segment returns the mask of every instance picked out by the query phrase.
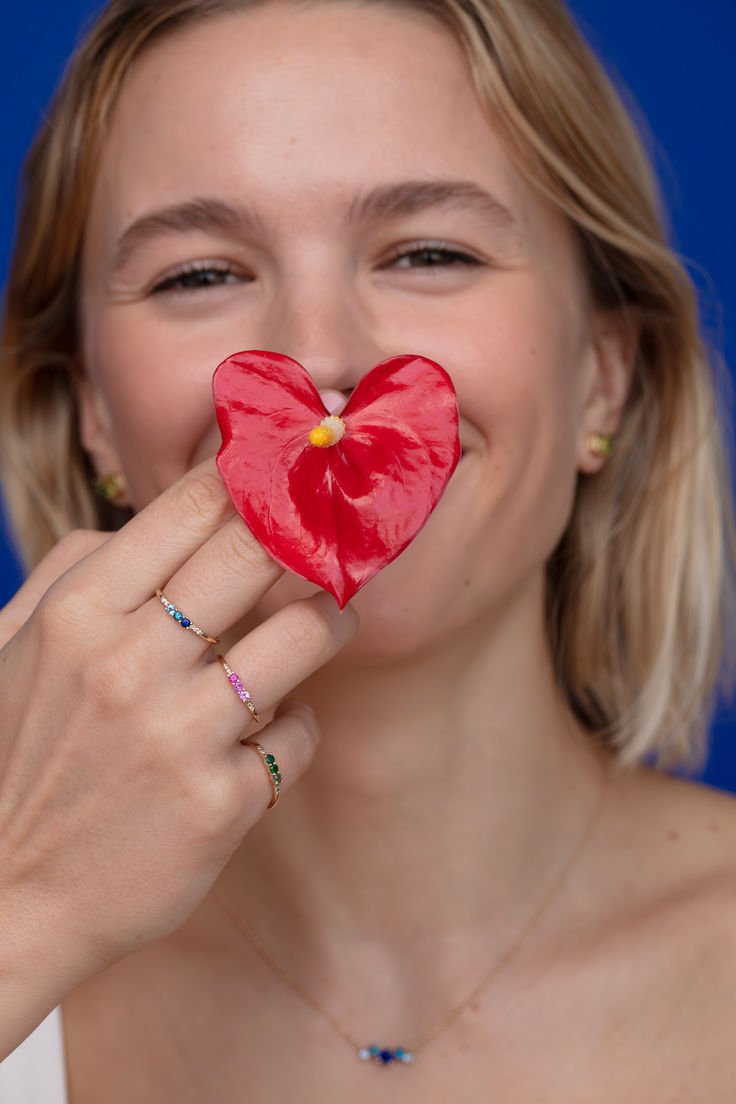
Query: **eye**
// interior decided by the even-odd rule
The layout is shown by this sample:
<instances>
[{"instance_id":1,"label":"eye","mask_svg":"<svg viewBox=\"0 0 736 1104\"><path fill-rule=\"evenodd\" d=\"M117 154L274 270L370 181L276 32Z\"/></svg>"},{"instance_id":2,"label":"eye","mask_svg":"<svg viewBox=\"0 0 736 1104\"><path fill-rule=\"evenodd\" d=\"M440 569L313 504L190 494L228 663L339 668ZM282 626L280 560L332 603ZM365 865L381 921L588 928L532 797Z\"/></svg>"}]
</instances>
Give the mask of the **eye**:
<instances>
[{"instance_id":1,"label":"eye","mask_svg":"<svg viewBox=\"0 0 736 1104\"><path fill-rule=\"evenodd\" d=\"M403 269L442 268L457 266L479 266L482 262L470 254L439 243L421 243L397 252L386 262L388 267Z\"/></svg>"},{"instance_id":2,"label":"eye","mask_svg":"<svg viewBox=\"0 0 736 1104\"><path fill-rule=\"evenodd\" d=\"M231 265L221 262L204 261L200 262L189 262L173 269L162 277L151 289L152 294L171 291L182 291L187 292L213 288L227 284L243 282L247 277L235 271Z\"/></svg>"}]
</instances>

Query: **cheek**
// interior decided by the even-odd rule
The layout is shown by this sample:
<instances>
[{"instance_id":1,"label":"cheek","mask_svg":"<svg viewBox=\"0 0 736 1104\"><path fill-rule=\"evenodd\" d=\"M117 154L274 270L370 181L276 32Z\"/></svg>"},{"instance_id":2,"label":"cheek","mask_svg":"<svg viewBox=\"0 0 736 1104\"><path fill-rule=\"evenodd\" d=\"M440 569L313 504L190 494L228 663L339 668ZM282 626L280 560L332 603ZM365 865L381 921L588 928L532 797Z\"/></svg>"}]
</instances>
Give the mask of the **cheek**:
<instances>
[{"instance_id":1,"label":"cheek","mask_svg":"<svg viewBox=\"0 0 736 1104\"><path fill-rule=\"evenodd\" d=\"M447 367L454 381L463 418L472 424L486 454L487 464L500 475L489 483L488 492L500 491L507 482L515 487L535 474L542 482L551 480L553 470L574 468L586 349L586 330L577 304L570 295L555 292L549 284L520 279L516 288L504 288L495 299L492 292L482 311L476 303L473 310L455 314L451 327L435 332L431 354Z\"/></svg>"},{"instance_id":2,"label":"cheek","mask_svg":"<svg viewBox=\"0 0 736 1104\"><path fill-rule=\"evenodd\" d=\"M513 557L525 546L541 560L550 554L567 522L576 480L579 392L584 353L579 327L572 324L569 311L552 296L528 303L518 313L511 310L495 328L495 339L488 344L493 351L486 359L487 368L468 380L470 418L476 409L487 448L485 482L479 494L486 507L495 505L507 521L507 528L497 535ZM513 541L505 541L506 531Z\"/></svg>"},{"instance_id":3,"label":"cheek","mask_svg":"<svg viewBox=\"0 0 736 1104\"><path fill-rule=\"evenodd\" d=\"M418 556L414 566L419 587L431 578L434 594L439 580L454 591L452 599L469 611L497 601L532 575L538 579L569 521L577 482L578 423L587 352L586 329L577 301L545 284L493 303L485 313L457 319L457 343L434 346L454 379L462 415L472 425L471 444L446 505L446 526L425 549L424 564ZM410 590L413 578L409 570L404 583ZM444 539L450 531L454 540Z\"/></svg>"},{"instance_id":4,"label":"cheek","mask_svg":"<svg viewBox=\"0 0 736 1104\"><path fill-rule=\"evenodd\" d=\"M101 390L111 416L116 449L137 507L145 505L205 456L216 451L219 442L211 394L211 378L215 365L210 358L198 356L196 348L170 338L160 339L143 325L125 323L124 317L110 319L103 316L87 327L85 339L85 368Z\"/></svg>"}]
</instances>

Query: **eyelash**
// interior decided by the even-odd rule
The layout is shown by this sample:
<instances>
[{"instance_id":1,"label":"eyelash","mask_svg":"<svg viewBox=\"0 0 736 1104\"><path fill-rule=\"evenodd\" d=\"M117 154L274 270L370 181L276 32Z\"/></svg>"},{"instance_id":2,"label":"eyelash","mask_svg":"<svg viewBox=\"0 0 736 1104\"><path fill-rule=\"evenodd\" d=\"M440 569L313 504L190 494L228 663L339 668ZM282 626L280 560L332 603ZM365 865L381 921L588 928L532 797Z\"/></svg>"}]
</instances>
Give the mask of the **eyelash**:
<instances>
[{"instance_id":1,"label":"eyelash","mask_svg":"<svg viewBox=\"0 0 736 1104\"><path fill-rule=\"evenodd\" d=\"M237 275L231 265L210 261L186 263L171 271L152 287L152 294L174 291L188 292L209 289L229 282L227 277ZM399 266L397 262L406 260L410 263L400 266L405 270L448 268L458 265L467 266L476 266L482 263L478 259L463 251L451 248L441 242L425 242L414 245L408 249L398 250L385 261L383 267ZM425 259L424 263L416 264L411 263L411 258L417 258L423 255ZM210 279L214 275L221 278L216 280ZM186 283L188 278L193 279L193 283ZM430 256L435 259L430 262L426 259Z\"/></svg>"},{"instance_id":2,"label":"eyelash","mask_svg":"<svg viewBox=\"0 0 736 1104\"><path fill-rule=\"evenodd\" d=\"M182 264L168 273L157 283L151 289L154 294L163 292L176 291L187 292L191 291L204 290L227 283L227 276L236 275L232 265L211 261L201 261ZM205 278L214 274L224 278L215 282ZM186 285L185 280L189 277L194 277L195 283Z\"/></svg>"},{"instance_id":3,"label":"eyelash","mask_svg":"<svg viewBox=\"0 0 736 1104\"><path fill-rule=\"evenodd\" d=\"M442 242L428 241L414 244L409 248L399 249L388 258L385 265L395 265L397 261L429 254L443 258L440 263L427 263L416 265L410 264L401 267L414 269L421 268L448 268L458 264L465 266L476 266L482 263L479 259L464 251L453 248Z\"/></svg>"}]
</instances>

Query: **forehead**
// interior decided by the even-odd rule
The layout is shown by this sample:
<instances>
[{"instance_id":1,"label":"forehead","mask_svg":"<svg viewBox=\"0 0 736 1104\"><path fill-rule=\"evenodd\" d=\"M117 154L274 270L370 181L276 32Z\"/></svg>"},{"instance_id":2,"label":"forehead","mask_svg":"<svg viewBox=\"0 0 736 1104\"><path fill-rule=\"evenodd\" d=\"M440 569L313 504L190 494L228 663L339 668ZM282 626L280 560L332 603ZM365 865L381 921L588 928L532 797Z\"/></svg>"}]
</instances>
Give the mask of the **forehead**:
<instances>
[{"instance_id":1,"label":"forehead","mask_svg":"<svg viewBox=\"0 0 736 1104\"><path fill-rule=\"evenodd\" d=\"M577 248L566 217L529 182L513 162L478 99L462 49L448 29L427 15L402 6L346 1L303 4L274 0L179 30L152 44L137 60L127 76L111 119L96 176L83 242L83 287L114 269L127 230L154 212L185 205L204 197L246 209L250 223L263 226L270 247L298 252L312 240L321 248L340 239L349 216L362 199L405 182L460 182L482 190L511 215L507 243L530 258L568 270L577 284L583 279Z\"/></svg>"},{"instance_id":2,"label":"forehead","mask_svg":"<svg viewBox=\"0 0 736 1104\"><path fill-rule=\"evenodd\" d=\"M329 206L337 189L351 194L393 179L457 177L470 180L480 171L493 174L495 187L518 207L525 201L520 180L478 104L462 51L448 31L426 15L378 4L329 3L305 6L277 3L219 17L177 32L150 47L137 61L125 82L111 122L100 165L97 193L125 221L149 205L180 202L193 194L241 194L245 183L266 202L311 194Z\"/></svg>"}]
</instances>

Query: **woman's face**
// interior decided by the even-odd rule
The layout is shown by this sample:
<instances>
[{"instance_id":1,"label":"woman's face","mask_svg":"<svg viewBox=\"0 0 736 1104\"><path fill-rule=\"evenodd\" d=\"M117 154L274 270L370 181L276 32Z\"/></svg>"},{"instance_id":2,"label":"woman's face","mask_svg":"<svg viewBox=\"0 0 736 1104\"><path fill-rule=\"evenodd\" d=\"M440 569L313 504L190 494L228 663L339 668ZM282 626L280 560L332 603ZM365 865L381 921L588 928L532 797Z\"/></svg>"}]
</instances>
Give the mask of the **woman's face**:
<instances>
[{"instance_id":1,"label":"woman's face","mask_svg":"<svg viewBox=\"0 0 736 1104\"><path fill-rule=\"evenodd\" d=\"M321 390L348 392L372 365L394 354L419 353L447 367L458 393L463 457L436 512L414 544L359 595L364 641L400 651L478 619L493 617L520 593L540 592L544 564L566 525L579 469L597 465L584 449L587 432L610 429L621 396L613 349L591 318L571 234L564 219L522 179L480 109L460 50L447 32L424 15L380 5L329 4L300 7L286 3L258 6L179 32L144 53L127 79L109 129L90 214L83 262L83 439L100 466L120 465L127 477L135 505L140 508L220 445L211 396L212 371L229 353L252 348L276 350L303 363ZM313 588L288 575L274 589L263 608Z\"/></svg>"}]
</instances>

